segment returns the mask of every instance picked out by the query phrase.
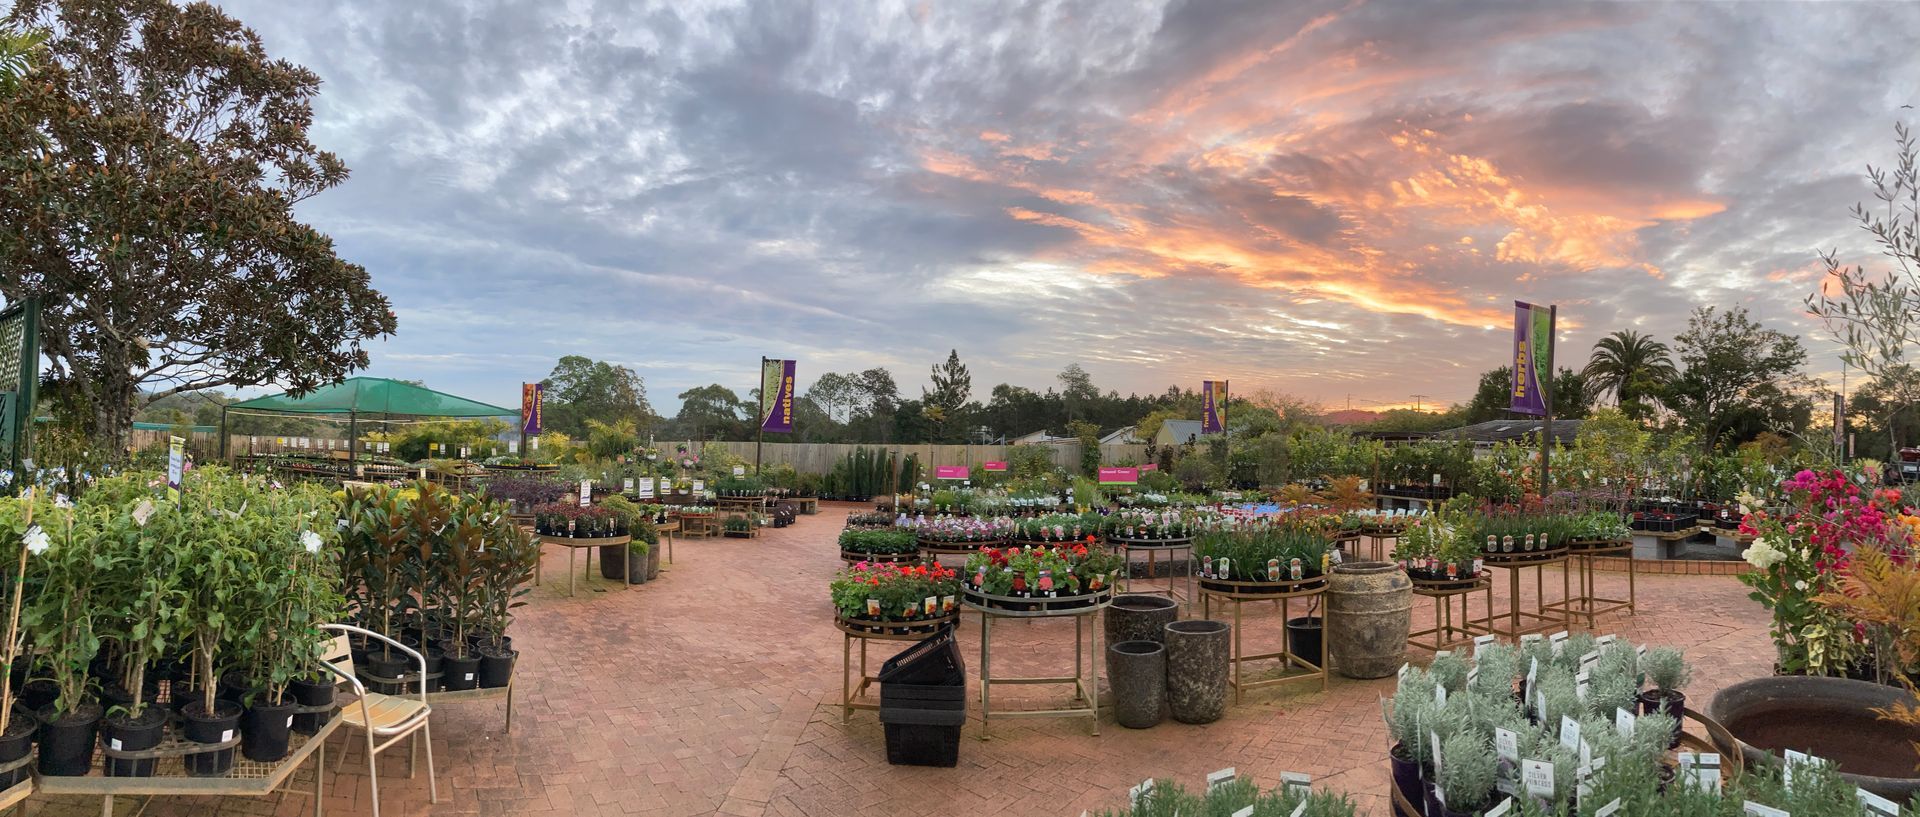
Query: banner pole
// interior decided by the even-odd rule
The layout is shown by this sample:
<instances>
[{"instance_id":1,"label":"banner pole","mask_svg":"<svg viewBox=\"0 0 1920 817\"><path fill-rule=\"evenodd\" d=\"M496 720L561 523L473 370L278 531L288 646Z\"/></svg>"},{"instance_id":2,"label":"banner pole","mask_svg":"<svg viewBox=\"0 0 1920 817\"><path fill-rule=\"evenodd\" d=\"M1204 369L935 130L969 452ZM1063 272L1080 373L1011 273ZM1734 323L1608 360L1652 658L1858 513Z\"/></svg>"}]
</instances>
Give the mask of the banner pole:
<instances>
[{"instance_id":1,"label":"banner pole","mask_svg":"<svg viewBox=\"0 0 1920 817\"><path fill-rule=\"evenodd\" d=\"M1541 435L1540 497L1544 504L1550 494L1550 458L1552 442L1554 358L1557 326L1557 305L1549 305L1549 332L1547 337L1546 360L1547 364L1543 372L1541 386L1545 404Z\"/></svg>"},{"instance_id":2,"label":"banner pole","mask_svg":"<svg viewBox=\"0 0 1920 817\"><path fill-rule=\"evenodd\" d=\"M765 405L767 399L765 377L766 366L768 359L762 356L760 360L760 366L759 371L762 383L758 400L758 410L756 418L756 446L755 465L754 470L756 477L761 474L762 453L764 434L764 427L767 417Z\"/></svg>"}]
</instances>

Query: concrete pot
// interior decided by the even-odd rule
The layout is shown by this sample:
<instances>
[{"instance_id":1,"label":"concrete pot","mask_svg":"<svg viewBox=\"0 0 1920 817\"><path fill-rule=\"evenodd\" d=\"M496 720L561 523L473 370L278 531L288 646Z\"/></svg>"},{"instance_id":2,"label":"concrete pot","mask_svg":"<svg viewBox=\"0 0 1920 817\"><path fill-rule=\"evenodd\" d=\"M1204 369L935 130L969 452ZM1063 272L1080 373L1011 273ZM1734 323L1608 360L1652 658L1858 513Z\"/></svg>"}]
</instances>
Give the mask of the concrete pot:
<instances>
[{"instance_id":1,"label":"concrete pot","mask_svg":"<svg viewBox=\"0 0 1920 817\"><path fill-rule=\"evenodd\" d=\"M1165 596L1139 594L1117 595L1105 612L1105 639L1111 644L1138 640L1165 644L1164 627L1178 619L1178 602Z\"/></svg>"},{"instance_id":2,"label":"concrete pot","mask_svg":"<svg viewBox=\"0 0 1920 817\"><path fill-rule=\"evenodd\" d=\"M1165 627L1167 659L1167 695L1172 717L1184 723L1202 724L1218 720L1224 713L1227 695L1231 652L1231 626L1225 622L1208 620L1175 621Z\"/></svg>"},{"instance_id":3,"label":"concrete pot","mask_svg":"<svg viewBox=\"0 0 1920 817\"><path fill-rule=\"evenodd\" d=\"M1159 724L1165 716L1167 689L1165 646L1155 641L1130 640L1110 644L1107 657L1116 720L1122 726L1135 729L1148 728Z\"/></svg>"},{"instance_id":4,"label":"concrete pot","mask_svg":"<svg viewBox=\"0 0 1920 817\"><path fill-rule=\"evenodd\" d=\"M1404 662L1412 605L1412 582L1398 566L1387 562L1354 562L1333 567L1326 593L1329 660L1341 675L1359 680L1393 676Z\"/></svg>"},{"instance_id":5,"label":"concrete pot","mask_svg":"<svg viewBox=\"0 0 1920 817\"><path fill-rule=\"evenodd\" d=\"M1901 688L1842 678L1781 676L1755 679L1734 684L1716 693L1708 707L1708 717L1724 727L1739 743L1745 763L1752 767L1775 766L1782 763L1773 753L1790 748L1835 762L1842 778L1855 785L1903 804L1920 791L1920 774L1915 771L1917 760L1911 728L1879 718L1872 710L1900 704L1920 705L1912 694Z\"/></svg>"}]
</instances>

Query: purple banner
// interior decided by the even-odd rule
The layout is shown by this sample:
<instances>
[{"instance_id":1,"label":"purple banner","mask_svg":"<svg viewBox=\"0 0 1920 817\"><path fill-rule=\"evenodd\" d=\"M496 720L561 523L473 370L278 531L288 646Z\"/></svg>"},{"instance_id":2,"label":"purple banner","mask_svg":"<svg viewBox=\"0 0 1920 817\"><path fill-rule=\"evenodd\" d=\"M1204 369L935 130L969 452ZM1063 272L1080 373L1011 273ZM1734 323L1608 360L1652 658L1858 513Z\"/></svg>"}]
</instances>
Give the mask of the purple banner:
<instances>
[{"instance_id":1,"label":"purple banner","mask_svg":"<svg viewBox=\"0 0 1920 817\"><path fill-rule=\"evenodd\" d=\"M522 432L529 436L538 436L542 430L542 416L544 392L544 383L523 383L522 416Z\"/></svg>"},{"instance_id":2,"label":"purple banner","mask_svg":"<svg viewBox=\"0 0 1920 817\"><path fill-rule=\"evenodd\" d=\"M1203 381L1203 434L1223 433L1225 429L1225 414L1228 395L1228 381Z\"/></svg>"},{"instance_id":3,"label":"purple banner","mask_svg":"<svg viewBox=\"0 0 1920 817\"><path fill-rule=\"evenodd\" d=\"M763 406L762 430L768 432L789 433L793 430L795 390L795 360L763 359L763 382L761 391Z\"/></svg>"},{"instance_id":4,"label":"purple banner","mask_svg":"<svg viewBox=\"0 0 1920 817\"><path fill-rule=\"evenodd\" d=\"M1515 318L1513 338L1513 355L1510 409L1516 413L1538 416L1546 415L1547 407L1543 383L1547 374L1546 367L1550 366L1552 319L1550 308L1515 301Z\"/></svg>"}]
</instances>

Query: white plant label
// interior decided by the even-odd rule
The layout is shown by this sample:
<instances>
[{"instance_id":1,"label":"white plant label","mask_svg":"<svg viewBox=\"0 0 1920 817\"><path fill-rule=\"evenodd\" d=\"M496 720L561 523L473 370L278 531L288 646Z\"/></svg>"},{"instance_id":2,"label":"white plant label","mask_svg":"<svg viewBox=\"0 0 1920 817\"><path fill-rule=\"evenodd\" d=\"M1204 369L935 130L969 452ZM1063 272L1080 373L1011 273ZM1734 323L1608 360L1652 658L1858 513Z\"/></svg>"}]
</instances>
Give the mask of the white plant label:
<instances>
[{"instance_id":1,"label":"white plant label","mask_svg":"<svg viewBox=\"0 0 1920 817\"><path fill-rule=\"evenodd\" d=\"M114 738L109 740L110 748L116 751L122 750L123 745L121 740Z\"/></svg>"},{"instance_id":2,"label":"white plant label","mask_svg":"<svg viewBox=\"0 0 1920 817\"><path fill-rule=\"evenodd\" d=\"M1304 797L1310 792L1311 780L1310 776L1304 773L1292 772L1283 772L1281 776L1283 791L1292 791Z\"/></svg>"},{"instance_id":3,"label":"white plant label","mask_svg":"<svg viewBox=\"0 0 1920 817\"><path fill-rule=\"evenodd\" d=\"M1478 664L1470 667L1467 675L1466 684L1468 688L1472 688L1477 685L1478 669Z\"/></svg>"},{"instance_id":4,"label":"white plant label","mask_svg":"<svg viewBox=\"0 0 1920 817\"><path fill-rule=\"evenodd\" d=\"M1695 764L1696 786L1702 790L1718 793L1721 788L1721 776L1720 772L1721 760L1719 754L1709 753L1700 753Z\"/></svg>"},{"instance_id":5,"label":"white plant label","mask_svg":"<svg viewBox=\"0 0 1920 817\"><path fill-rule=\"evenodd\" d=\"M1518 751L1518 737L1516 732L1502 728L1496 727L1494 731L1496 748L1499 759L1509 764L1518 764L1519 760Z\"/></svg>"},{"instance_id":6,"label":"white plant label","mask_svg":"<svg viewBox=\"0 0 1920 817\"><path fill-rule=\"evenodd\" d=\"M1622 738L1630 738L1634 731L1636 719L1634 715L1623 708L1616 708L1615 717L1615 725L1616 731Z\"/></svg>"},{"instance_id":7,"label":"white plant label","mask_svg":"<svg viewBox=\"0 0 1920 817\"><path fill-rule=\"evenodd\" d=\"M695 493L704 491L704 480L694 480L692 485L692 489Z\"/></svg>"},{"instance_id":8,"label":"white plant label","mask_svg":"<svg viewBox=\"0 0 1920 817\"><path fill-rule=\"evenodd\" d=\"M1410 668L1410 663L1403 663L1397 673L1397 680L1403 682Z\"/></svg>"},{"instance_id":9,"label":"white plant label","mask_svg":"<svg viewBox=\"0 0 1920 817\"><path fill-rule=\"evenodd\" d=\"M650 498L654 496L655 486L655 482L654 478L649 477L638 480L638 493L641 498Z\"/></svg>"},{"instance_id":10,"label":"white plant label","mask_svg":"<svg viewBox=\"0 0 1920 817\"><path fill-rule=\"evenodd\" d=\"M233 739L233 730L223 730L221 734L220 742L224 743Z\"/></svg>"},{"instance_id":11,"label":"white plant label","mask_svg":"<svg viewBox=\"0 0 1920 817\"><path fill-rule=\"evenodd\" d=\"M509 454L518 454L519 448L518 440L508 441Z\"/></svg>"},{"instance_id":12,"label":"white plant label","mask_svg":"<svg viewBox=\"0 0 1920 817\"><path fill-rule=\"evenodd\" d=\"M1511 814L1514 801L1510 798L1504 800L1499 804L1484 812L1483 817L1506 817Z\"/></svg>"},{"instance_id":13,"label":"white plant label","mask_svg":"<svg viewBox=\"0 0 1920 817\"><path fill-rule=\"evenodd\" d=\"M1207 788L1209 792L1233 782L1236 778L1236 768L1230 767L1210 773L1207 777Z\"/></svg>"},{"instance_id":14,"label":"white plant label","mask_svg":"<svg viewBox=\"0 0 1920 817\"><path fill-rule=\"evenodd\" d=\"M290 729L292 727L295 716L289 715L286 720L286 727Z\"/></svg>"},{"instance_id":15,"label":"white plant label","mask_svg":"<svg viewBox=\"0 0 1920 817\"><path fill-rule=\"evenodd\" d=\"M1583 654L1580 658L1579 665L1582 671L1590 671L1598 662L1601 656L1600 651L1594 650Z\"/></svg>"},{"instance_id":16,"label":"white plant label","mask_svg":"<svg viewBox=\"0 0 1920 817\"><path fill-rule=\"evenodd\" d=\"M629 493L635 492L636 486L636 480L632 478L625 478L623 486L623 491Z\"/></svg>"},{"instance_id":17,"label":"white plant label","mask_svg":"<svg viewBox=\"0 0 1920 817\"><path fill-rule=\"evenodd\" d=\"M1531 697L1538 673L1539 667L1538 658L1533 658L1531 662L1525 678L1525 683L1523 691L1523 697Z\"/></svg>"},{"instance_id":18,"label":"white plant label","mask_svg":"<svg viewBox=\"0 0 1920 817\"><path fill-rule=\"evenodd\" d=\"M1130 805L1137 807L1142 799L1146 798L1153 790L1154 781L1150 778L1132 788L1129 792Z\"/></svg>"},{"instance_id":19,"label":"white plant label","mask_svg":"<svg viewBox=\"0 0 1920 817\"><path fill-rule=\"evenodd\" d=\"M581 507L586 507L591 505L592 490L592 481L584 479L580 481L579 492L579 499Z\"/></svg>"},{"instance_id":20,"label":"white plant label","mask_svg":"<svg viewBox=\"0 0 1920 817\"><path fill-rule=\"evenodd\" d=\"M1436 706L1444 707L1447 701L1447 689L1442 685L1436 684L1435 689L1435 700Z\"/></svg>"},{"instance_id":21,"label":"white plant label","mask_svg":"<svg viewBox=\"0 0 1920 817\"><path fill-rule=\"evenodd\" d=\"M1605 646L1614 643L1618 637L1614 634L1608 634L1597 637L1595 640L1596 645L1601 646Z\"/></svg>"},{"instance_id":22,"label":"white plant label","mask_svg":"<svg viewBox=\"0 0 1920 817\"><path fill-rule=\"evenodd\" d=\"M1527 794L1532 797L1541 798L1551 798L1554 793L1554 768L1552 763L1529 759L1522 762L1523 783Z\"/></svg>"},{"instance_id":23,"label":"white plant label","mask_svg":"<svg viewBox=\"0 0 1920 817\"><path fill-rule=\"evenodd\" d=\"M1564 630L1551 635L1549 640L1551 645L1553 655L1557 657L1561 655L1565 644L1570 635L1568 631Z\"/></svg>"},{"instance_id":24,"label":"white plant label","mask_svg":"<svg viewBox=\"0 0 1920 817\"><path fill-rule=\"evenodd\" d=\"M1544 640L1545 636L1539 633L1527 633L1520 636L1520 644L1524 646L1531 643Z\"/></svg>"},{"instance_id":25,"label":"white plant label","mask_svg":"<svg viewBox=\"0 0 1920 817\"><path fill-rule=\"evenodd\" d=\"M1477 659L1482 648L1495 642L1496 636L1489 634L1475 637L1473 641L1474 655Z\"/></svg>"},{"instance_id":26,"label":"white plant label","mask_svg":"<svg viewBox=\"0 0 1920 817\"><path fill-rule=\"evenodd\" d=\"M732 468L734 477L744 477L746 468L743 466L737 465Z\"/></svg>"},{"instance_id":27,"label":"white plant label","mask_svg":"<svg viewBox=\"0 0 1920 817\"><path fill-rule=\"evenodd\" d=\"M1290 813L1289 817L1303 817L1309 801L1302 799Z\"/></svg>"},{"instance_id":28,"label":"white plant label","mask_svg":"<svg viewBox=\"0 0 1920 817\"><path fill-rule=\"evenodd\" d=\"M1617 797L1594 812L1593 817L1611 817L1620 811L1623 806L1622 800Z\"/></svg>"},{"instance_id":29,"label":"white plant label","mask_svg":"<svg viewBox=\"0 0 1920 817\"><path fill-rule=\"evenodd\" d=\"M1861 806L1873 817L1899 817L1899 806L1891 800L1864 789L1856 789L1857 797Z\"/></svg>"},{"instance_id":30,"label":"white plant label","mask_svg":"<svg viewBox=\"0 0 1920 817\"><path fill-rule=\"evenodd\" d=\"M1436 651L1433 658L1436 660L1450 656L1452 651L1448 650Z\"/></svg>"},{"instance_id":31,"label":"white plant label","mask_svg":"<svg viewBox=\"0 0 1920 817\"><path fill-rule=\"evenodd\" d=\"M1790 817L1790 813L1785 810L1768 806L1748 800L1743 802L1743 814L1753 817Z\"/></svg>"},{"instance_id":32,"label":"white plant label","mask_svg":"<svg viewBox=\"0 0 1920 817\"><path fill-rule=\"evenodd\" d=\"M1581 742L1580 723L1567 715L1562 715L1559 732L1559 744L1571 750L1578 750Z\"/></svg>"},{"instance_id":33,"label":"white plant label","mask_svg":"<svg viewBox=\"0 0 1920 817\"><path fill-rule=\"evenodd\" d=\"M1429 731L1432 753L1432 767L1433 765L1436 780L1440 779L1442 774L1442 747L1441 740L1436 732Z\"/></svg>"},{"instance_id":34,"label":"white plant label","mask_svg":"<svg viewBox=\"0 0 1920 817\"><path fill-rule=\"evenodd\" d=\"M1255 807L1253 805L1249 805L1234 812L1230 817L1253 817Z\"/></svg>"}]
</instances>

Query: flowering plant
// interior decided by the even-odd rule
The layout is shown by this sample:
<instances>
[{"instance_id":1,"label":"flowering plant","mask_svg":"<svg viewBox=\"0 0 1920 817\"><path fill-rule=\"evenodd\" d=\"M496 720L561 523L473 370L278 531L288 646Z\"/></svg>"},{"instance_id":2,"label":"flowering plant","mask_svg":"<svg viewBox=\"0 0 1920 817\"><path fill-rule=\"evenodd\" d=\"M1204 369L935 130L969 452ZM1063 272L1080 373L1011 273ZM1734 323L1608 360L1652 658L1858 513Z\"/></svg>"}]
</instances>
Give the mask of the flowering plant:
<instances>
[{"instance_id":1,"label":"flowering plant","mask_svg":"<svg viewBox=\"0 0 1920 817\"><path fill-rule=\"evenodd\" d=\"M1018 548L983 548L968 558L965 568L967 580L973 587L991 595L1044 597L1076 595L1101 591L1111 582L1114 573L1124 565L1121 557L1103 549L1076 542L1049 546L1029 546Z\"/></svg>"},{"instance_id":2,"label":"flowering plant","mask_svg":"<svg viewBox=\"0 0 1920 817\"><path fill-rule=\"evenodd\" d=\"M1771 634L1777 648L1779 671L1824 675L1843 674L1863 655L1864 628L1838 610L1815 603L1815 597L1832 590L1858 547L1869 546L1885 551L1897 565L1910 559L1916 523L1904 521L1915 516L1911 508L1902 508L1899 491L1866 489L1841 470L1819 472L1803 470L1779 485L1782 500L1774 511L1755 507L1751 497L1743 497L1741 533L1756 537L1743 556L1755 568L1740 579L1754 589L1749 595L1772 612Z\"/></svg>"},{"instance_id":3,"label":"flowering plant","mask_svg":"<svg viewBox=\"0 0 1920 817\"><path fill-rule=\"evenodd\" d=\"M1003 517L938 517L931 519L921 516L906 520L903 527L913 531L922 539L941 542L998 542L1007 538L1014 528L1013 520Z\"/></svg>"},{"instance_id":4,"label":"flowering plant","mask_svg":"<svg viewBox=\"0 0 1920 817\"><path fill-rule=\"evenodd\" d=\"M1098 514L1049 514L1043 516L1023 518L1015 521L1014 538L1038 542L1080 542L1090 535L1098 533L1104 519Z\"/></svg>"},{"instance_id":5,"label":"flowering plant","mask_svg":"<svg viewBox=\"0 0 1920 817\"><path fill-rule=\"evenodd\" d=\"M1120 510L1104 518L1103 529L1106 535L1131 539L1172 539L1189 537L1218 520L1220 516L1216 511L1164 509L1160 510Z\"/></svg>"},{"instance_id":6,"label":"flowering plant","mask_svg":"<svg viewBox=\"0 0 1920 817\"><path fill-rule=\"evenodd\" d=\"M951 598L960 590L956 571L933 562L920 565L860 562L838 573L830 584L830 594L838 614L844 618L888 621L924 619L951 611ZM928 609L928 599L934 599L934 609Z\"/></svg>"}]
</instances>

